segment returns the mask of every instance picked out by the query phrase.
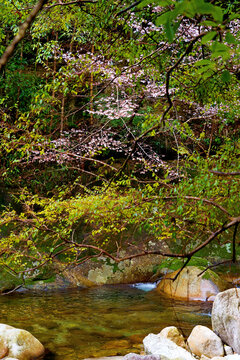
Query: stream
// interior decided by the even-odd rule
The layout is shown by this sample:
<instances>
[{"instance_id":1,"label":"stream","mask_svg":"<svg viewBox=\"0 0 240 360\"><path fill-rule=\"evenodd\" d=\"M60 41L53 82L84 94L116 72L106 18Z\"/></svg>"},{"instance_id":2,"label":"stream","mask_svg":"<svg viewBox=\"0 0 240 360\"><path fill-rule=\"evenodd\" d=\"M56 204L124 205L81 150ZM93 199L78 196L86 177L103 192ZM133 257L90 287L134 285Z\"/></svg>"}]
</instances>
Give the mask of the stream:
<instances>
[{"instance_id":1,"label":"stream","mask_svg":"<svg viewBox=\"0 0 240 360\"><path fill-rule=\"evenodd\" d=\"M125 285L105 286L89 289L80 289L54 292L28 293L18 293L0 297L0 307L1 323L28 330L41 341L48 351L45 359L58 360L73 360L91 357L122 355L131 352L140 352L142 348L142 339L150 333L157 333L166 326L175 325L187 336L195 325L199 324L207 326L211 325L210 313L212 308L210 303L175 301L159 295L149 287L142 288Z\"/></svg>"}]
</instances>

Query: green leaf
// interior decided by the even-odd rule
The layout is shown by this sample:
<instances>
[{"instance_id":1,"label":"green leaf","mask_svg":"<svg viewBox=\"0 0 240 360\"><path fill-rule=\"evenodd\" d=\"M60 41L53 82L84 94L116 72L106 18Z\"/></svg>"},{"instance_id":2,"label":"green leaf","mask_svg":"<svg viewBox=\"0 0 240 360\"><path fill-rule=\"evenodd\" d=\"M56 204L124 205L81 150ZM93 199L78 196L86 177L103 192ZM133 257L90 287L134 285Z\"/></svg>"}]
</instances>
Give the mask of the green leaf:
<instances>
[{"instance_id":1,"label":"green leaf","mask_svg":"<svg viewBox=\"0 0 240 360\"><path fill-rule=\"evenodd\" d=\"M212 15L214 19L215 20L219 22L222 22L223 20L223 13L220 7L216 6L215 5L213 11Z\"/></svg>"},{"instance_id":2,"label":"green leaf","mask_svg":"<svg viewBox=\"0 0 240 360\"><path fill-rule=\"evenodd\" d=\"M200 60L195 63L195 66L201 66L212 65L216 64L212 61L207 59L202 59L204 60Z\"/></svg>"},{"instance_id":3,"label":"green leaf","mask_svg":"<svg viewBox=\"0 0 240 360\"><path fill-rule=\"evenodd\" d=\"M142 8L150 4L152 4L152 1L150 0L144 0L139 4L137 6L138 8Z\"/></svg>"},{"instance_id":4,"label":"green leaf","mask_svg":"<svg viewBox=\"0 0 240 360\"><path fill-rule=\"evenodd\" d=\"M169 21L165 24L164 28L165 26L165 29L166 35L170 43L173 41L175 33L172 26L170 21Z\"/></svg>"},{"instance_id":5,"label":"green leaf","mask_svg":"<svg viewBox=\"0 0 240 360\"><path fill-rule=\"evenodd\" d=\"M169 22L171 18L171 14L168 10L168 12L166 12L160 15L156 20L156 25L158 26L164 24L164 25L168 22Z\"/></svg>"},{"instance_id":6,"label":"green leaf","mask_svg":"<svg viewBox=\"0 0 240 360\"><path fill-rule=\"evenodd\" d=\"M217 32L216 31L212 31L208 33L204 36L203 36L202 40L202 44L205 44L210 41L214 39L213 38L217 35Z\"/></svg>"},{"instance_id":7,"label":"green leaf","mask_svg":"<svg viewBox=\"0 0 240 360\"><path fill-rule=\"evenodd\" d=\"M236 44L237 42L236 38L229 32L227 32L225 39L227 42L227 43L232 44Z\"/></svg>"},{"instance_id":8,"label":"green leaf","mask_svg":"<svg viewBox=\"0 0 240 360\"><path fill-rule=\"evenodd\" d=\"M158 0L157 3L158 6L168 6L174 3L173 2L172 0ZM149 2L152 3L152 1Z\"/></svg>"},{"instance_id":9,"label":"green leaf","mask_svg":"<svg viewBox=\"0 0 240 360\"><path fill-rule=\"evenodd\" d=\"M230 50L228 46L222 43L215 41L212 46L211 48L212 52L212 58L223 57L221 58L225 60L228 59L230 56Z\"/></svg>"},{"instance_id":10,"label":"green leaf","mask_svg":"<svg viewBox=\"0 0 240 360\"><path fill-rule=\"evenodd\" d=\"M221 73L221 78L223 82L227 83L230 82L231 78L231 75L229 71L228 70L224 70L222 74Z\"/></svg>"},{"instance_id":11,"label":"green leaf","mask_svg":"<svg viewBox=\"0 0 240 360\"><path fill-rule=\"evenodd\" d=\"M203 21L200 23L203 25L216 27L217 24L215 22L207 20Z\"/></svg>"}]
</instances>

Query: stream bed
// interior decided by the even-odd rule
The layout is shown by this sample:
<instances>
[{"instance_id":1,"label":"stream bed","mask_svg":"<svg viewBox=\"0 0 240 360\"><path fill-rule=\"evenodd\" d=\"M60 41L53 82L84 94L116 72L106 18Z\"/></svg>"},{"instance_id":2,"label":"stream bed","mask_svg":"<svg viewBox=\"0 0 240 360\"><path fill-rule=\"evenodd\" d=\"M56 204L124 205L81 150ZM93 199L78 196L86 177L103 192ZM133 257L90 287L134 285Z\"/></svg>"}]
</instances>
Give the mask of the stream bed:
<instances>
[{"instance_id":1,"label":"stream bed","mask_svg":"<svg viewBox=\"0 0 240 360\"><path fill-rule=\"evenodd\" d=\"M175 301L161 296L154 291L144 291L138 288L126 285L118 285L116 286L106 286L89 289L70 290L54 292L29 293L18 293L0 297L0 322L16 327L26 329L39 339L48 350L46 359L57 360L74 360L89 357L124 355L130 352L140 352L142 348L142 339L150 333L159 333L165 326L175 325L187 336L195 325L199 324L211 327L210 313L212 308L210 303Z\"/></svg>"}]
</instances>

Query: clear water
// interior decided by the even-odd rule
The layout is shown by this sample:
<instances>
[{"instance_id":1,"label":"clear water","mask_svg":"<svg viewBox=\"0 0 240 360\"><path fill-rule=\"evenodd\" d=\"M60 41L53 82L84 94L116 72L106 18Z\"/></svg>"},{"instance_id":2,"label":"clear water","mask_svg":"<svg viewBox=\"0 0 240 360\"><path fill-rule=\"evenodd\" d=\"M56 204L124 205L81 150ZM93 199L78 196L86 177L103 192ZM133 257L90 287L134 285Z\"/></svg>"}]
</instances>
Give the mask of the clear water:
<instances>
[{"instance_id":1,"label":"clear water","mask_svg":"<svg viewBox=\"0 0 240 360\"><path fill-rule=\"evenodd\" d=\"M120 285L118 286L107 286L84 290L79 290L55 292L42 292L38 294L26 294L21 293L0 297L0 322L28 330L42 342L49 351L45 359L64 360L73 360L89 357L124 355L129 352L135 352L140 353L142 340L148 333L157 333L166 326L175 325L181 329L186 336L196 324L210 326L210 317L211 305L207 303L174 301L163 297L153 291L147 292L134 287Z\"/></svg>"}]
</instances>

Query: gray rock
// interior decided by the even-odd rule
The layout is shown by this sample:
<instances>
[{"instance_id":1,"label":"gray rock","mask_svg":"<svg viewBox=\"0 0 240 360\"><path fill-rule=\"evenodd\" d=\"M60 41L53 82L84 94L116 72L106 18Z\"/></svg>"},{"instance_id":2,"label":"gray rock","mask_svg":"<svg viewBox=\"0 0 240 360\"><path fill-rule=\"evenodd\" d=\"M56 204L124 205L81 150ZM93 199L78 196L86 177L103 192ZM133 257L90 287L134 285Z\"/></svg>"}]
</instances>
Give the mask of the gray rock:
<instances>
[{"instance_id":1,"label":"gray rock","mask_svg":"<svg viewBox=\"0 0 240 360\"><path fill-rule=\"evenodd\" d=\"M189 352L175 344L174 342L166 338L159 335L151 334L148 335L148 336L144 338L143 342L145 351L148 354L150 354L155 356L159 356L161 360L195 360L194 358Z\"/></svg>"},{"instance_id":2,"label":"gray rock","mask_svg":"<svg viewBox=\"0 0 240 360\"><path fill-rule=\"evenodd\" d=\"M240 314L239 310L240 306L240 289L234 288L222 292L217 295L215 300L213 304L212 313L212 326L213 330L223 341L225 343L232 347L232 348L236 353L240 354Z\"/></svg>"},{"instance_id":3,"label":"gray rock","mask_svg":"<svg viewBox=\"0 0 240 360\"><path fill-rule=\"evenodd\" d=\"M161 360L160 356L150 355L141 355L134 353L130 353L124 356L124 360Z\"/></svg>"},{"instance_id":4,"label":"gray rock","mask_svg":"<svg viewBox=\"0 0 240 360\"><path fill-rule=\"evenodd\" d=\"M210 358L212 358L216 356L224 356L224 350L222 341L213 331L206 327L204 326L198 325L193 328L193 329L187 341L191 352L198 356L204 355Z\"/></svg>"},{"instance_id":5,"label":"gray rock","mask_svg":"<svg viewBox=\"0 0 240 360\"><path fill-rule=\"evenodd\" d=\"M90 358L86 358L83 360L124 360L124 356L108 356L110 357L106 357Z\"/></svg>"}]
</instances>

